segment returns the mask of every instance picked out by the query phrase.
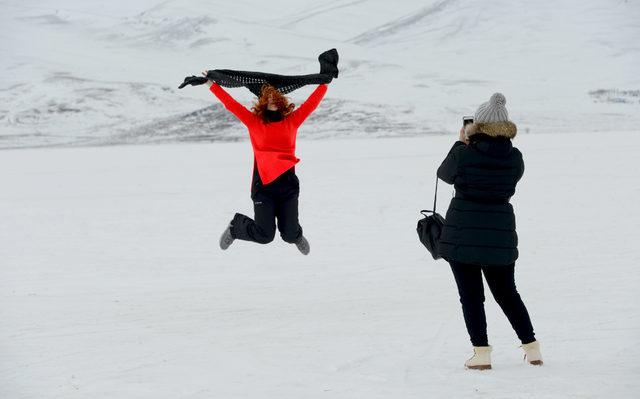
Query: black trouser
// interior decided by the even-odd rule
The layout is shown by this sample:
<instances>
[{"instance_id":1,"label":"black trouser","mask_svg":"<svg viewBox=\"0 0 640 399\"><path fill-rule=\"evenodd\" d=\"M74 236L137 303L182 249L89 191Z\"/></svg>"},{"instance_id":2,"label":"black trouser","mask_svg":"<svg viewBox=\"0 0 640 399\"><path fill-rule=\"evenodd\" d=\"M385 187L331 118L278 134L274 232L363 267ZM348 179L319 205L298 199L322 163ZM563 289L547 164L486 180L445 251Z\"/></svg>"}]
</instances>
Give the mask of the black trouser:
<instances>
[{"instance_id":1,"label":"black trouser","mask_svg":"<svg viewBox=\"0 0 640 399\"><path fill-rule=\"evenodd\" d=\"M501 266L482 266L450 262L457 286L462 306L465 323L473 346L488 346L486 317L484 307L484 292L482 278L483 273L494 298L502 309L523 345L535 341L533 327L527 310L519 294L516 289L514 275L515 265Z\"/></svg>"},{"instance_id":2,"label":"black trouser","mask_svg":"<svg viewBox=\"0 0 640 399\"><path fill-rule=\"evenodd\" d=\"M263 244L273 241L275 235L277 218L277 227L283 240L289 243L295 243L302 234L302 229L299 223L298 213L299 182L293 167L268 185L263 185L257 172L254 172L251 194L254 205L254 220L237 212L231 223L231 235L237 239L251 241Z\"/></svg>"}]
</instances>

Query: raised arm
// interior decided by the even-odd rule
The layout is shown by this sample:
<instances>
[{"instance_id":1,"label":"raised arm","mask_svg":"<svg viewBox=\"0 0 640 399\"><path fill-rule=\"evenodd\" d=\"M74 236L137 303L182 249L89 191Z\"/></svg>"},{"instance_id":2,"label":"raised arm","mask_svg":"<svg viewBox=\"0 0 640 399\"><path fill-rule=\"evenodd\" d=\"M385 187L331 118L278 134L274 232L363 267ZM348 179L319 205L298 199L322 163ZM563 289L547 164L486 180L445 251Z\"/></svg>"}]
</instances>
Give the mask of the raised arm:
<instances>
[{"instance_id":1,"label":"raised arm","mask_svg":"<svg viewBox=\"0 0 640 399\"><path fill-rule=\"evenodd\" d=\"M465 143L460 141L456 141L450 150L448 154L445 159L440 166L437 171L437 176L442 180L449 184L454 184L455 179L457 175L458 165L458 161L456 157L456 149L461 146L465 146Z\"/></svg>"},{"instance_id":2,"label":"raised arm","mask_svg":"<svg viewBox=\"0 0 640 399\"><path fill-rule=\"evenodd\" d=\"M297 126L300 126L306 119L317 107L323 98L326 93L327 89L327 84L322 84L317 87L305 102L292 113L289 117L292 122Z\"/></svg>"},{"instance_id":3,"label":"raised arm","mask_svg":"<svg viewBox=\"0 0 640 399\"><path fill-rule=\"evenodd\" d=\"M249 125L254 118L254 114L249 110L237 101L219 85L216 83L212 83L210 87L210 91L221 101L225 108L235 115L238 119L246 125Z\"/></svg>"}]
</instances>

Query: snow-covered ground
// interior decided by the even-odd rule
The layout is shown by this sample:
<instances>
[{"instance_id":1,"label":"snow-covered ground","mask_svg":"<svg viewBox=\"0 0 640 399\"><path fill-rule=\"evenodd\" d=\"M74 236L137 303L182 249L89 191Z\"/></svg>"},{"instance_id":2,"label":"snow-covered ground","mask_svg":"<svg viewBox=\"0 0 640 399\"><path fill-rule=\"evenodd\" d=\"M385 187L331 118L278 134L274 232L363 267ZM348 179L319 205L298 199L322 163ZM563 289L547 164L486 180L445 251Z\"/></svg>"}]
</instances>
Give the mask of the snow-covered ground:
<instances>
[{"instance_id":1,"label":"snow-covered ground","mask_svg":"<svg viewBox=\"0 0 640 399\"><path fill-rule=\"evenodd\" d=\"M640 78L637 71L640 60L640 6L637 1L601 0L508 1L504 0L405 0L391 3L387 0L270 1L150 0L1 0L0 5L0 148L91 144L237 140L245 135L203 87L176 90L184 76L199 73L202 69L230 68L292 74L317 72L317 55L328 48L339 48L341 74L302 137L355 136L402 136L455 131L463 114L471 113L495 91L505 92L512 117L522 129L537 132L614 131L634 129L640 122ZM292 92L291 98L299 104L312 88ZM232 93L248 104L252 95L240 88Z\"/></svg>"},{"instance_id":2,"label":"snow-covered ground","mask_svg":"<svg viewBox=\"0 0 640 399\"><path fill-rule=\"evenodd\" d=\"M331 0L212 1L206 0L0 0L0 150L0 164L0 399L201 398L636 398L640 389L640 330L639 213L640 175L636 164L640 147L640 5L637 1L611 0L505 1L501 0ZM420 208L430 208L435 170L457 134L462 115L470 114L496 90L505 93L510 116L520 129L515 143L523 150L527 169L514 199L521 242L516 278L543 346L545 366L536 369L523 363L516 337L491 298L487 302L494 371L472 373L461 368L470 351L451 272L443 261L433 262L414 234ZM302 224L313 248L308 258L278 239L267 247L237 242L225 253L218 249L217 238L236 210L251 214L249 191L252 157L245 130L203 87L176 89L184 77L208 68L230 68L290 74L316 73L318 54L331 47L340 50L340 77L332 83L326 99L299 132ZM246 89L232 89L232 94L248 106L252 97ZM313 90L308 86L289 95L298 104ZM444 212L451 190L444 188L438 205Z\"/></svg>"},{"instance_id":3,"label":"snow-covered ground","mask_svg":"<svg viewBox=\"0 0 640 399\"><path fill-rule=\"evenodd\" d=\"M251 160L249 143L231 143L40 149L1 152L0 166L0 397L8 399L55 398L285 398L636 398L640 389L640 353L639 264L640 216L636 206L640 191L637 164L640 141L637 132L549 135L522 134L514 140L524 153L527 169L514 200L522 245L516 278L543 346L544 367L524 365L517 340L492 298L487 301L490 339L494 347L494 371L470 372L461 367L470 350L451 273L444 261L433 262L419 243L414 231L419 209L430 206L434 172L455 137L307 140L300 141L301 220L313 249L307 258L279 239L265 247L237 241L226 253L216 247L219 235L234 211L252 212L248 194ZM451 190L444 188L438 205L444 210Z\"/></svg>"}]
</instances>

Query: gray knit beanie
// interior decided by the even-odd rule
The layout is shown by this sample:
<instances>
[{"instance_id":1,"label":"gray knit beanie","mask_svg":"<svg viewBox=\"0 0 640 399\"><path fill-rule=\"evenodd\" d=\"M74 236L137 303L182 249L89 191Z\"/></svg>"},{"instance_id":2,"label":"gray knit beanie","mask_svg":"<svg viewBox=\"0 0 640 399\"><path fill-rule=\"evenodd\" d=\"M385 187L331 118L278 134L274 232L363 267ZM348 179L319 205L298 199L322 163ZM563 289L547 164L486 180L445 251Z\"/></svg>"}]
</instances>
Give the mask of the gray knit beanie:
<instances>
[{"instance_id":1,"label":"gray knit beanie","mask_svg":"<svg viewBox=\"0 0 640 399\"><path fill-rule=\"evenodd\" d=\"M481 104L477 110L474 117L474 122L480 123L508 122L508 113L506 107L506 99L504 95L500 93L494 93L488 102Z\"/></svg>"}]
</instances>

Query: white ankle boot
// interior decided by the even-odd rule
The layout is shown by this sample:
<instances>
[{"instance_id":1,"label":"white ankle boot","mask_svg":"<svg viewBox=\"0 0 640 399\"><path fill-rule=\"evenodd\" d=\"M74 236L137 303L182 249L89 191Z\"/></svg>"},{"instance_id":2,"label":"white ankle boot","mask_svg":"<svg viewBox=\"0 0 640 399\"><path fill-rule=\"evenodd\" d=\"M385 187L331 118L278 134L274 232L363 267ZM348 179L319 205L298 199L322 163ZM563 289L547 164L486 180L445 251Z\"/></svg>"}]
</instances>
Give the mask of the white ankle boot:
<instances>
[{"instance_id":1,"label":"white ankle boot","mask_svg":"<svg viewBox=\"0 0 640 399\"><path fill-rule=\"evenodd\" d=\"M536 365L543 365L543 361L541 355L540 349L540 345L538 341L535 341L530 343L521 345L525 353L525 358L529 364Z\"/></svg>"},{"instance_id":2,"label":"white ankle boot","mask_svg":"<svg viewBox=\"0 0 640 399\"><path fill-rule=\"evenodd\" d=\"M492 346L484 346L480 347L474 347L474 355L464 363L467 369L473 369L482 370L491 369L491 357L490 355L492 350Z\"/></svg>"}]
</instances>

